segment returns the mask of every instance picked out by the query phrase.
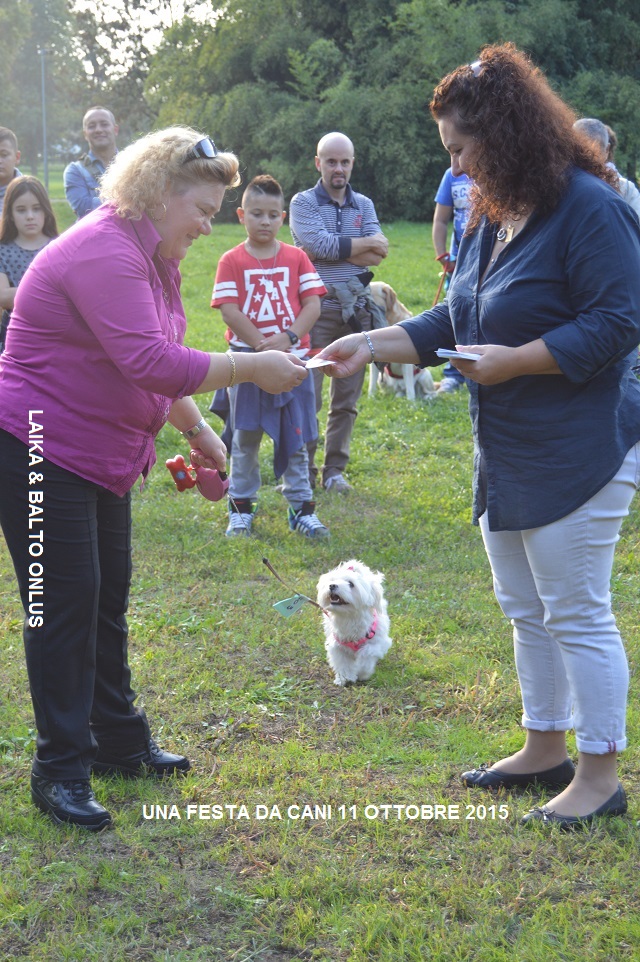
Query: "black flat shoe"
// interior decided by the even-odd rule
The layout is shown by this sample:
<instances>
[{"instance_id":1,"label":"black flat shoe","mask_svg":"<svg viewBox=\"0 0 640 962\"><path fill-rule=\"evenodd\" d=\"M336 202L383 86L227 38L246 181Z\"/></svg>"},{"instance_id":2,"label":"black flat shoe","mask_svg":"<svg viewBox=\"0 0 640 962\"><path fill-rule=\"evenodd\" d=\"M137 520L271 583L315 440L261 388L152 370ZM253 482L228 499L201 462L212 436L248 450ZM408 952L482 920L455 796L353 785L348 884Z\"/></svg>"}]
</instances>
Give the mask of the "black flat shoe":
<instances>
[{"instance_id":1,"label":"black flat shoe","mask_svg":"<svg viewBox=\"0 0 640 962\"><path fill-rule=\"evenodd\" d=\"M544 807L533 809L521 819L521 824L533 824L537 823L547 825L555 824L563 831L572 831L586 827L597 817L613 817L625 814L628 806L624 789L620 783L617 790L606 802L593 812L585 816L573 816L561 815Z\"/></svg>"},{"instance_id":2,"label":"black flat shoe","mask_svg":"<svg viewBox=\"0 0 640 962\"><path fill-rule=\"evenodd\" d=\"M112 821L110 814L95 799L89 780L75 780L53 781L32 773L31 778L31 796L35 805L59 824L73 824L91 831L99 832L111 825Z\"/></svg>"},{"instance_id":3,"label":"black flat shoe","mask_svg":"<svg viewBox=\"0 0 640 962\"><path fill-rule=\"evenodd\" d=\"M570 759L566 759L563 763L553 768L536 773L524 774L509 773L494 769L490 770L485 763L476 769L462 773L461 782L468 787L478 787L492 790L516 788L524 788L535 785L551 788L563 788L570 784L575 774L575 768Z\"/></svg>"},{"instance_id":4,"label":"black flat shoe","mask_svg":"<svg viewBox=\"0 0 640 962\"><path fill-rule=\"evenodd\" d=\"M127 777L141 777L148 775L155 777L166 777L174 774L185 775L190 769L190 761L185 757L167 752L158 747L153 738L148 738L144 747L137 751L124 755L119 754L109 749L99 750L92 767L93 773L99 775L121 775Z\"/></svg>"}]
</instances>

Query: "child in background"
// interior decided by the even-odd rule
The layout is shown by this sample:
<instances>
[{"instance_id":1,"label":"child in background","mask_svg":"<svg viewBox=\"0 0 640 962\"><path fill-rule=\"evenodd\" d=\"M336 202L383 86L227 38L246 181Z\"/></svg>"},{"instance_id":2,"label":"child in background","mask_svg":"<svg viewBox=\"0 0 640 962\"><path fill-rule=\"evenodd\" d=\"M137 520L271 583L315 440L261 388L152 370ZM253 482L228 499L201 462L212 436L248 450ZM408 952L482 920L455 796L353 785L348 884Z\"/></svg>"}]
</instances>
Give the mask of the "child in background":
<instances>
[{"instance_id":1,"label":"child in background","mask_svg":"<svg viewBox=\"0 0 640 962\"><path fill-rule=\"evenodd\" d=\"M58 235L56 220L45 188L37 178L30 176L20 176L12 180L7 187L0 226L0 307L2 314L0 325L0 354L4 351L6 335L17 287L29 266L39 251Z\"/></svg>"},{"instance_id":2,"label":"child in background","mask_svg":"<svg viewBox=\"0 0 640 962\"><path fill-rule=\"evenodd\" d=\"M432 227L432 238L436 255L435 259L440 262L445 272L444 289L447 293L458 250L470 216L470 193L473 182L465 172L455 176L450 167L443 176L435 198L436 203ZM451 363L447 363L443 371L443 377L437 386L437 396L443 396L454 392L465 385L464 377ZM453 228L450 251L447 251L448 224L453 219Z\"/></svg>"},{"instance_id":3,"label":"child in background","mask_svg":"<svg viewBox=\"0 0 640 962\"><path fill-rule=\"evenodd\" d=\"M251 181L245 191L237 214L247 233L247 240L221 256L217 269L211 307L219 308L227 327L225 336L232 351L290 351L303 358L307 356L310 345L309 332L320 314L320 299L327 291L306 254L293 246L278 241L276 236L285 218L283 191L278 182L269 175L260 175ZM330 533L317 517L310 483L306 443L317 438L314 381L311 376L290 392L272 396L247 382L228 389L228 414L226 435L231 437L231 463L228 537L248 535L251 530L256 498L260 486L259 447L265 431L274 441L274 473L283 480L282 492L289 503L288 516L290 529L310 538L326 538ZM211 409L221 414L226 399L217 391Z\"/></svg>"}]
</instances>

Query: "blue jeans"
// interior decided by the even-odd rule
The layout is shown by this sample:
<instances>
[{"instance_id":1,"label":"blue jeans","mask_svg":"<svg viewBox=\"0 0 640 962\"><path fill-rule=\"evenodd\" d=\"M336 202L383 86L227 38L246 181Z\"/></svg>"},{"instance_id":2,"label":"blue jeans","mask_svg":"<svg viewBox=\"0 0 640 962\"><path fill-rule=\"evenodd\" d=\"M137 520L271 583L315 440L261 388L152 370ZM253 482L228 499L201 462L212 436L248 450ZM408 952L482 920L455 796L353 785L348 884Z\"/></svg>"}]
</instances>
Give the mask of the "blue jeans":
<instances>
[{"instance_id":1,"label":"blue jeans","mask_svg":"<svg viewBox=\"0 0 640 962\"><path fill-rule=\"evenodd\" d=\"M514 630L515 661L523 700L523 727L541 732L575 729L577 749L590 755L618 751L626 748L625 719L629 672L625 652L611 607L610 582L615 548L622 523L640 481L640 442L631 449L616 476L585 504L557 522L534 529L512 532L490 532L485 512L479 522L493 574L495 594L506 617L511 620Z\"/></svg>"},{"instance_id":2,"label":"blue jeans","mask_svg":"<svg viewBox=\"0 0 640 962\"><path fill-rule=\"evenodd\" d=\"M250 431L235 429L233 434L229 493L234 500L248 499L253 500L256 496L261 485L259 461L259 450L263 435L263 430ZM309 462L307 446L303 445L299 450L292 455L282 476L284 497L296 511L306 502L311 501L313 497L309 476ZM237 396L237 389L232 387L229 391L230 413L231 423L235 422L235 407Z\"/></svg>"},{"instance_id":3,"label":"blue jeans","mask_svg":"<svg viewBox=\"0 0 640 962\"><path fill-rule=\"evenodd\" d=\"M443 378L449 378L457 381L461 384L465 384L465 379L463 375L448 361L443 370L442 374Z\"/></svg>"}]
</instances>

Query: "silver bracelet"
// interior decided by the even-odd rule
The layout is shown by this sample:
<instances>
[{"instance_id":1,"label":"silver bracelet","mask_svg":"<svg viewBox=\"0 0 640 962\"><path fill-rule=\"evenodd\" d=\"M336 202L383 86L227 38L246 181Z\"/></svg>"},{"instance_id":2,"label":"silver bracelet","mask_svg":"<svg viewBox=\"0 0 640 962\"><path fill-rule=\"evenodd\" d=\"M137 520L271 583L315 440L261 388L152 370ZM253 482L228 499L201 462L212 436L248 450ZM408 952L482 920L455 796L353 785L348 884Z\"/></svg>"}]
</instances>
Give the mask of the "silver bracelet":
<instances>
[{"instance_id":1,"label":"silver bracelet","mask_svg":"<svg viewBox=\"0 0 640 962\"><path fill-rule=\"evenodd\" d=\"M193 427L183 432L181 432L184 438L188 440L191 440L199 435L206 426L207 428L207 423L204 418L201 418Z\"/></svg>"},{"instance_id":2,"label":"silver bracelet","mask_svg":"<svg viewBox=\"0 0 640 962\"><path fill-rule=\"evenodd\" d=\"M368 333L364 331L361 332L365 338L371 354L371 362L375 361L376 357L374 346Z\"/></svg>"}]
</instances>

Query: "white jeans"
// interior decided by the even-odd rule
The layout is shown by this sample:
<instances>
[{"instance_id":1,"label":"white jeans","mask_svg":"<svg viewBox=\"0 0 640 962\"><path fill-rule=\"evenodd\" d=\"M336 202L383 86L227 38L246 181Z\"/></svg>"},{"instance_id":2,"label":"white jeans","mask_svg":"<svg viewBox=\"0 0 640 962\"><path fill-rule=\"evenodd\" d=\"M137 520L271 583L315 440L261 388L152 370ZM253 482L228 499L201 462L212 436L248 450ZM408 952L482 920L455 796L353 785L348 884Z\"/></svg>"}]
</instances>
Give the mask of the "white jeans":
<instances>
[{"instance_id":1,"label":"white jeans","mask_svg":"<svg viewBox=\"0 0 640 962\"><path fill-rule=\"evenodd\" d=\"M513 532L490 532L485 512L479 522L493 574L495 594L505 615L513 623L516 666L522 694L524 728L539 731L575 730L578 751L599 755L626 748L625 721L629 673L626 656L611 608L610 584L615 546L621 525L640 481L640 442L629 451L617 475L589 501L559 521L537 528Z\"/></svg>"}]
</instances>

